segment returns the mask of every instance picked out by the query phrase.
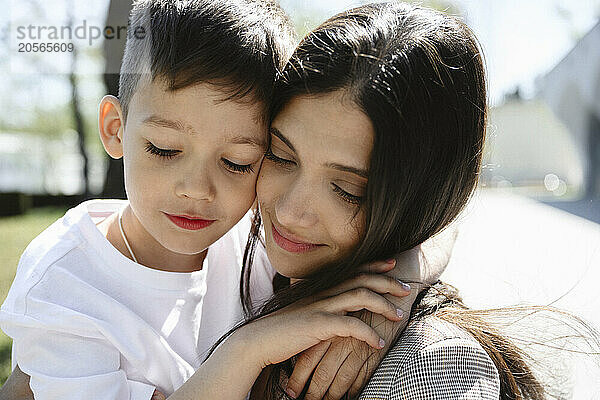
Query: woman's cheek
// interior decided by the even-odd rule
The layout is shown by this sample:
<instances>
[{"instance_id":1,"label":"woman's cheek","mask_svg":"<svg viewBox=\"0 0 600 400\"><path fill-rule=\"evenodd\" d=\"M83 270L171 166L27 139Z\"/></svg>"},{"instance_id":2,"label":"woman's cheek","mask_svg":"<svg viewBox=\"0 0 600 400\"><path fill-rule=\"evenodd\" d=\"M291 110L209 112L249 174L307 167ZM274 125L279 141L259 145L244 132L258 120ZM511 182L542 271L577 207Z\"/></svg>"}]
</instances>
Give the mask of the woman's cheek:
<instances>
[{"instance_id":1,"label":"woman's cheek","mask_svg":"<svg viewBox=\"0 0 600 400\"><path fill-rule=\"evenodd\" d=\"M269 207L269 206L277 196L281 194L281 188L284 187L285 175L277 172L277 167L265 160L260 171L257 182L257 194L258 200L263 208Z\"/></svg>"},{"instance_id":2,"label":"woman's cheek","mask_svg":"<svg viewBox=\"0 0 600 400\"><path fill-rule=\"evenodd\" d=\"M340 256L349 254L359 243L364 234L365 226L365 219L364 212L360 211L357 213L346 208L337 205L335 210L331 209L328 213L323 215L328 215L328 229L338 246Z\"/></svg>"}]
</instances>

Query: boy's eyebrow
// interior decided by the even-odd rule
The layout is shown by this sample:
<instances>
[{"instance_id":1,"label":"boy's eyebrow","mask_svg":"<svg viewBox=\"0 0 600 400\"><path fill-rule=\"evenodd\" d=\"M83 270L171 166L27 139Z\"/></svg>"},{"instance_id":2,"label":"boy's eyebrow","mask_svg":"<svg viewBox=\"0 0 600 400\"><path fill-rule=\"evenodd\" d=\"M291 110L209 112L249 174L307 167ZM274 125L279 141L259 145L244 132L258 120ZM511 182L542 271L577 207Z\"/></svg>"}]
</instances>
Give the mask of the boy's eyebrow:
<instances>
[{"instance_id":1,"label":"boy's eyebrow","mask_svg":"<svg viewBox=\"0 0 600 400\"><path fill-rule=\"evenodd\" d=\"M181 121L175 120L170 120L156 115L152 115L144 119L143 123L149 125L160 127L167 128L179 131L183 133L186 132L190 132L193 130L189 127L184 125Z\"/></svg>"},{"instance_id":2,"label":"boy's eyebrow","mask_svg":"<svg viewBox=\"0 0 600 400\"><path fill-rule=\"evenodd\" d=\"M266 145L266 140L257 138L256 137L246 136L234 136L227 139L227 142L231 144L235 144L250 145L261 148L262 149L266 148L267 144Z\"/></svg>"},{"instance_id":3,"label":"boy's eyebrow","mask_svg":"<svg viewBox=\"0 0 600 400\"><path fill-rule=\"evenodd\" d=\"M193 134L194 132L193 128L185 124L178 120L171 120L156 115L152 115L143 120L144 124L172 129L184 133L189 133ZM266 147L266 140L250 136L240 136L227 137L227 142L233 144L246 144L262 148Z\"/></svg>"},{"instance_id":4,"label":"boy's eyebrow","mask_svg":"<svg viewBox=\"0 0 600 400\"><path fill-rule=\"evenodd\" d=\"M286 144L292 151L297 152L292 144L277 128L271 127L270 130L271 133L276 136Z\"/></svg>"}]
</instances>

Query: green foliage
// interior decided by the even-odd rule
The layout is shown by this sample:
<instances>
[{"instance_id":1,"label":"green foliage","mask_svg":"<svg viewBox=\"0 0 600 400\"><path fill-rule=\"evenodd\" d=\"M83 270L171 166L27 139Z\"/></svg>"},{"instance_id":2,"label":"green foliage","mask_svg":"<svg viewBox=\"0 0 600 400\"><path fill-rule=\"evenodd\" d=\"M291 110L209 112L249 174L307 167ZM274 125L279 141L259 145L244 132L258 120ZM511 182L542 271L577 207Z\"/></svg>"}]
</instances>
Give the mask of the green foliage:
<instances>
[{"instance_id":1,"label":"green foliage","mask_svg":"<svg viewBox=\"0 0 600 400\"><path fill-rule=\"evenodd\" d=\"M324 22L328 16L321 13L312 9L298 9L296 13L295 11L292 15L293 22L299 39L303 38L303 37L313 29L317 27L320 23Z\"/></svg>"},{"instance_id":2,"label":"green foliage","mask_svg":"<svg viewBox=\"0 0 600 400\"><path fill-rule=\"evenodd\" d=\"M457 15L455 16L461 15L461 11L456 4L450 1L442 0L411 0L410 3L414 4L421 5L445 12L452 15Z\"/></svg>"},{"instance_id":3,"label":"green foliage","mask_svg":"<svg viewBox=\"0 0 600 400\"><path fill-rule=\"evenodd\" d=\"M293 20L299 38L303 37L314 28L331 16L318 9L313 6L309 6L304 2L298 2L292 3L294 7L288 10ZM461 15L461 11L455 4L450 1L444 0L409 0L405 2L421 5L443 11L453 15ZM361 3L366 4L373 2L375 0L362 0Z\"/></svg>"},{"instance_id":4,"label":"green foliage","mask_svg":"<svg viewBox=\"0 0 600 400\"><path fill-rule=\"evenodd\" d=\"M25 125L12 126L5 122L2 128L6 130L24 132L43 135L48 137L57 138L61 136L64 132L73 126L73 120L69 104L63 104L50 109L46 108L35 107L29 110L32 116L30 123Z\"/></svg>"}]
</instances>

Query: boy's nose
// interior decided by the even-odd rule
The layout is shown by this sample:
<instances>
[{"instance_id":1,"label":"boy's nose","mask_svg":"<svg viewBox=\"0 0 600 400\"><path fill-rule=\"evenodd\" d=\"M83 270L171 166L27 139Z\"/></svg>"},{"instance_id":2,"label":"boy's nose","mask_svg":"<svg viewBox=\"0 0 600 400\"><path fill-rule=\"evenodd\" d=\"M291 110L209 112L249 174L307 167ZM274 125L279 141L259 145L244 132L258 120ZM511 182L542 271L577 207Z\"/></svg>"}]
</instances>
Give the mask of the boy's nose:
<instances>
[{"instance_id":1,"label":"boy's nose","mask_svg":"<svg viewBox=\"0 0 600 400\"><path fill-rule=\"evenodd\" d=\"M212 181L208 175L200 170L195 170L195 172L185 175L176 186L175 190L178 197L188 198L195 200L201 200L210 202L214 201L216 193L215 187Z\"/></svg>"}]
</instances>

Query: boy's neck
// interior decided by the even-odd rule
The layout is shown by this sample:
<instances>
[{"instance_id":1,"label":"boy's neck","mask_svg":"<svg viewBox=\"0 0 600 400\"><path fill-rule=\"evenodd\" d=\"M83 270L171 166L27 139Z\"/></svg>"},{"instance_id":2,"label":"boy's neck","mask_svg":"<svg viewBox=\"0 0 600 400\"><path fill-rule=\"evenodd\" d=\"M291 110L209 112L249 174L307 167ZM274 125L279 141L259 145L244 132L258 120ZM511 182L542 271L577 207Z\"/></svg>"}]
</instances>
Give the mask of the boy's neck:
<instances>
[{"instance_id":1,"label":"boy's neck","mask_svg":"<svg viewBox=\"0 0 600 400\"><path fill-rule=\"evenodd\" d=\"M164 247L146 231L136 218L129 206L127 206L123 213L123 225L125 234L139 264L153 269L171 272L190 272L201 270L207 250L199 254L189 255L172 252ZM134 259L129 252L120 232L118 218L118 213L114 213L97 225L98 229L115 248L126 257L132 260Z\"/></svg>"}]
</instances>

